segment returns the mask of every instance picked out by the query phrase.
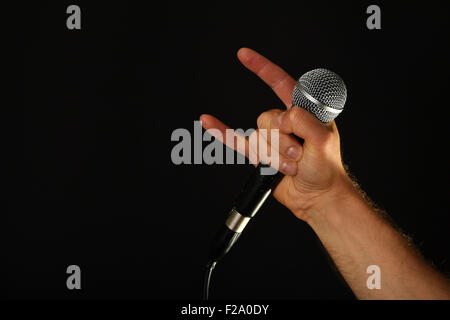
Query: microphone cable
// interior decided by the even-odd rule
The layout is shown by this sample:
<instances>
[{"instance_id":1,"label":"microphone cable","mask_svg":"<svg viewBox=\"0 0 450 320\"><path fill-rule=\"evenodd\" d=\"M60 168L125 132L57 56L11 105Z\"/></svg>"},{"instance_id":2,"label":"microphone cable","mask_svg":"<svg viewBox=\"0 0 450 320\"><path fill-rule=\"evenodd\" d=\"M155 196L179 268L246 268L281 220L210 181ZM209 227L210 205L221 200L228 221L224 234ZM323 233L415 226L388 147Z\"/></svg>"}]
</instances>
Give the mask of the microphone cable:
<instances>
[{"instance_id":1,"label":"microphone cable","mask_svg":"<svg viewBox=\"0 0 450 320\"><path fill-rule=\"evenodd\" d=\"M217 262L213 261L214 262L209 262L206 267L205 277L204 280L203 295L203 299L205 300L209 300L209 292L211 281L211 276Z\"/></svg>"}]
</instances>

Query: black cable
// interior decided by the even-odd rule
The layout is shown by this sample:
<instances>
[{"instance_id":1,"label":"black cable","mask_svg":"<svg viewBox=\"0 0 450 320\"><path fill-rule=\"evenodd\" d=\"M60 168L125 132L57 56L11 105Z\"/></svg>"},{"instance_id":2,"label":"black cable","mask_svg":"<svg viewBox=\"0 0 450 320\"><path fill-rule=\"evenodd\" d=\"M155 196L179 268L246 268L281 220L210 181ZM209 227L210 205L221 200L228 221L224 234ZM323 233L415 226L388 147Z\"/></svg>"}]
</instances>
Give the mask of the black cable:
<instances>
[{"instance_id":1,"label":"black cable","mask_svg":"<svg viewBox=\"0 0 450 320\"><path fill-rule=\"evenodd\" d=\"M213 262L209 262L206 267L205 277L204 281L203 294L203 298L204 300L208 300L209 298L209 292L211 280L212 273L216 263L214 260Z\"/></svg>"}]
</instances>

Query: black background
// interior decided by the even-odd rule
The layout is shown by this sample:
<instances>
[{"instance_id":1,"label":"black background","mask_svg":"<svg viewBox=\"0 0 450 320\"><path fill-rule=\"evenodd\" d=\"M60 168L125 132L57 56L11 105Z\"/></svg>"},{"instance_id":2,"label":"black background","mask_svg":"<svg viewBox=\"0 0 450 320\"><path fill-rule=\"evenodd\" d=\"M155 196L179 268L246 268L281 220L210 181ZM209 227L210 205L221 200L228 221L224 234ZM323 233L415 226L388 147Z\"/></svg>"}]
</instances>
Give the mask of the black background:
<instances>
[{"instance_id":1,"label":"black background","mask_svg":"<svg viewBox=\"0 0 450 320\"><path fill-rule=\"evenodd\" d=\"M9 298L125 298L192 299L201 298L205 256L214 233L222 223L246 176L252 172L251 165L174 165L171 161L171 134L177 127L193 131L193 122L203 113L213 114L234 128L255 128L257 115L270 108L283 108L282 104L266 85L236 60L236 51L243 45L257 50L296 77L313 68L326 67L340 74L346 82L349 94L345 112L337 119L345 160L365 191L414 239L425 256L444 272L450 271L449 258L448 162L447 153L448 140L449 24L444 2L432 2L419 6L412 2L378 3L382 10L382 30L369 31L366 27L366 8L372 2L298 1L289 5L276 2L230 5L171 4L164 7L148 4L76 3L38 4L27 12L36 19L20 41L24 58L21 71L19 108L23 113L23 149L20 141L20 172L15 176L8 202L7 239L7 290L1 293ZM212 298L289 299L354 299L353 295L333 269L312 230L274 200L269 200L228 257L215 269ZM82 11L82 30L72 31L66 28L66 9L69 4L79 4ZM82 272L82 291L66 289L66 267L72 264L80 265Z\"/></svg>"}]
</instances>

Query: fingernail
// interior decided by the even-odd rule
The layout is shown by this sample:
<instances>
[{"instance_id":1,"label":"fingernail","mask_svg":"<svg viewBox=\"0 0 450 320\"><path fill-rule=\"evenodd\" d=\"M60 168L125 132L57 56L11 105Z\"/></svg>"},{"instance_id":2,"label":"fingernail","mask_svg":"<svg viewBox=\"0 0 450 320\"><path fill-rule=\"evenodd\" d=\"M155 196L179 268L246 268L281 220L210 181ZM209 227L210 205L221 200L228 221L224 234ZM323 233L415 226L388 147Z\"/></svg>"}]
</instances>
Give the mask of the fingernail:
<instances>
[{"instance_id":1,"label":"fingernail","mask_svg":"<svg viewBox=\"0 0 450 320\"><path fill-rule=\"evenodd\" d=\"M272 126L275 128L279 128L282 122L282 119L284 115L284 112L280 114L274 118L272 122Z\"/></svg>"},{"instance_id":2,"label":"fingernail","mask_svg":"<svg viewBox=\"0 0 450 320\"><path fill-rule=\"evenodd\" d=\"M284 162L282 165L282 170L286 175L293 176L296 174L297 170L297 163L295 162L287 161L289 162Z\"/></svg>"},{"instance_id":3,"label":"fingernail","mask_svg":"<svg viewBox=\"0 0 450 320\"><path fill-rule=\"evenodd\" d=\"M287 152L287 156L294 160L297 160L300 154L300 150L296 147L292 146L288 148L286 154Z\"/></svg>"}]
</instances>

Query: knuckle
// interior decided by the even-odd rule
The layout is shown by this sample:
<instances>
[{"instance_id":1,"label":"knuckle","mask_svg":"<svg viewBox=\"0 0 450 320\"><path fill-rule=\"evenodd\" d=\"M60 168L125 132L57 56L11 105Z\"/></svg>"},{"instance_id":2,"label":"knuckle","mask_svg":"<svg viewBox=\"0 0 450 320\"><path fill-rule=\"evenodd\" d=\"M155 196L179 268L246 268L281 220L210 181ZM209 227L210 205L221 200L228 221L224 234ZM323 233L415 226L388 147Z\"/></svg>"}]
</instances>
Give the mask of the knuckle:
<instances>
[{"instance_id":1,"label":"knuckle","mask_svg":"<svg viewBox=\"0 0 450 320\"><path fill-rule=\"evenodd\" d=\"M262 113L258 116L257 121L258 128L268 128L271 121L273 117L274 117L280 113L284 112L283 111L279 109L271 109Z\"/></svg>"},{"instance_id":2,"label":"knuckle","mask_svg":"<svg viewBox=\"0 0 450 320\"><path fill-rule=\"evenodd\" d=\"M294 107L290 109L289 119L292 123L296 124L302 121L302 110L298 107Z\"/></svg>"},{"instance_id":3,"label":"knuckle","mask_svg":"<svg viewBox=\"0 0 450 320\"><path fill-rule=\"evenodd\" d=\"M257 124L258 128L260 128L264 126L264 124L267 114L267 112L264 112L260 114L257 119Z\"/></svg>"},{"instance_id":4,"label":"knuckle","mask_svg":"<svg viewBox=\"0 0 450 320\"><path fill-rule=\"evenodd\" d=\"M299 107L294 107L290 109L290 111L292 119L296 119L295 118L300 116L301 112L301 108Z\"/></svg>"}]
</instances>

